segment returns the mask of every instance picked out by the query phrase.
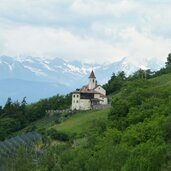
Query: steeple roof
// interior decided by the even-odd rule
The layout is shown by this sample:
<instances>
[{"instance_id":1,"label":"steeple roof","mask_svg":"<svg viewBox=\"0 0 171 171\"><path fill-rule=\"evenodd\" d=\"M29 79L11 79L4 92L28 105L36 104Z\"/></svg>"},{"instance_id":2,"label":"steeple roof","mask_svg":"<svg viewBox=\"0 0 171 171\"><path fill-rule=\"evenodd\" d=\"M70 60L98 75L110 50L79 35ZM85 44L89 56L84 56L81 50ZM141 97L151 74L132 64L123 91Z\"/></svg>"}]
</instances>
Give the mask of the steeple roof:
<instances>
[{"instance_id":1,"label":"steeple roof","mask_svg":"<svg viewBox=\"0 0 171 171\"><path fill-rule=\"evenodd\" d=\"M93 70L92 70L90 75L89 78L96 78Z\"/></svg>"}]
</instances>

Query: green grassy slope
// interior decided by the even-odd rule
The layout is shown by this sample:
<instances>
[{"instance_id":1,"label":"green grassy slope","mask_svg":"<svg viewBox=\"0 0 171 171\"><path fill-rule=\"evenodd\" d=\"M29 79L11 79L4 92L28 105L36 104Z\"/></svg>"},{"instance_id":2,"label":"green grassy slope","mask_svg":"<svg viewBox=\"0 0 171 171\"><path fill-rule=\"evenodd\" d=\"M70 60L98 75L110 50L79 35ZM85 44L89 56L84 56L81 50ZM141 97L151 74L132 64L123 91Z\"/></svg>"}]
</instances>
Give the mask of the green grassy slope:
<instances>
[{"instance_id":1,"label":"green grassy slope","mask_svg":"<svg viewBox=\"0 0 171 171\"><path fill-rule=\"evenodd\" d=\"M171 89L171 74L167 74L160 76L149 80L149 82L153 83L154 85L154 87L158 88L156 87L161 88L159 87L163 88L161 87L166 88L167 88Z\"/></svg>"},{"instance_id":2,"label":"green grassy slope","mask_svg":"<svg viewBox=\"0 0 171 171\"><path fill-rule=\"evenodd\" d=\"M96 110L79 112L74 115L65 121L59 124L60 123L55 123L56 117L54 116L47 117L49 116L47 116L37 121L31 123L30 125L23 129L19 131L14 133L13 136L19 135L25 132L32 131L32 129L38 131L43 132L49 129L53 128L62 132L64 132L68 134L77 134L77 135L81 133L95 120L102 119L107 120L107 116L110 109L104 109L102 110Z\"/></svg>"},{"instance_id":3,"label":"green grassy slope","mask_svg":"<svg viewBox=\"0 0 171 171\"><path fill-rule=\"evenodd\" d=\"M109 109L103 109L105 110L94 111L80 112L75 115L69 119L64 122L60 124L57 124L51 127L63 132L70 133L75 133L79 134L85 130L92 122L93 121L98 119L102 119L106 120L107 119L107 115L109 111Z\"/></svg>"}]
</instances>

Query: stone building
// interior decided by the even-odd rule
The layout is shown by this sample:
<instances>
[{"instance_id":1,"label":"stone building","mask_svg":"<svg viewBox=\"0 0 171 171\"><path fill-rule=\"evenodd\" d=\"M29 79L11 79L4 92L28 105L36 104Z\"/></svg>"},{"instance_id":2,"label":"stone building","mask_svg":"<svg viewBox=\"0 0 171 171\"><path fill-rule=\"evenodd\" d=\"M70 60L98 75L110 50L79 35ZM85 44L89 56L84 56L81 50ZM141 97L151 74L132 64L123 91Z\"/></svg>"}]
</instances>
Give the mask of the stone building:
<instances>
[{"instance_id":1,"label":"stone building","mask_svg":"<svg viewBox=\"0 0 171 171\"><path fill-rule=\"evenodd\" d=\"M72 110L89 110L93 108L94 106L101 105L106 105L108 104L108 100L106 95L106 91L101 85L97 85L97 83L95 75L93 71L92 71L89 77L89 84L84 86L81 88L77 89L73 92L72 93Z\"/></svg>"}]
</instances>

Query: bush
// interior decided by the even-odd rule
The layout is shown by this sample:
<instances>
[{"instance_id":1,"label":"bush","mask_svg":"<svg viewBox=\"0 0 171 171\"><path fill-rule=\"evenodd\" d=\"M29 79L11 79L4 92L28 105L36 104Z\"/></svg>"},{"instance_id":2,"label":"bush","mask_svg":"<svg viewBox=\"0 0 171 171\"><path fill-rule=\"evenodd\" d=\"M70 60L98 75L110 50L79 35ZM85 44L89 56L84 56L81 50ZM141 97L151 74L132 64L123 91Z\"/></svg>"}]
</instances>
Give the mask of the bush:
<instances>
[{"instance_id":1,"label":"bush","mask_svg":"<svg viewBox=\"0 0 171 171\"><path fill-rule=\"evenodd\" d=\"M52 139L56 140L65 141L69 141L69 136L65 133L58 131L52 128L53 129L51 129L47 131L48 137L49 135Z\"/></svg>"},{"instance_id":2,"label":"bush","mask_svg":"<svg viewBox=\"0 0 171 171\"><path fill-rule=\"evenodd\" d=\"M26 127L26 132L32 132L36 130L37 130L37 126L36 125L33 125L29 126L27 129Z\"/></svg>"},{"instance_id":3,"label":"bush","mask_svg":"<svg viewBox=\"0 0 171 171\"><path fill-rule=\"evenodd\" d=\"M171 117L168 117L164 124L163 123L164 132L164 136L165 140L171 142Z\"/></svg>"}]
</instances>

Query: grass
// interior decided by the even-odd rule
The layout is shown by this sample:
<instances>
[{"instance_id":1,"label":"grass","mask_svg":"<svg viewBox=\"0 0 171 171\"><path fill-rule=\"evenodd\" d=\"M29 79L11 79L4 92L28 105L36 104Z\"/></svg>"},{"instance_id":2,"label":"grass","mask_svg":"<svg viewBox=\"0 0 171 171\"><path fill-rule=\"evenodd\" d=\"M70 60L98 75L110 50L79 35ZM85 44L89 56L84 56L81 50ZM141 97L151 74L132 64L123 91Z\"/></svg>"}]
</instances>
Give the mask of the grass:
<instances>
[{"instance_id":1,"label":"grass","mask_svg":"<svg viewBox=\"0 0 171 171\"><path fill-rule=\"evenodd\" d=\"M149 82L151 82L153 85L154 86L150 88L157 91L155 92L165 91L165 90L170 92L171 90L171 74L164 74L164 75L154 78L150 79Z\"/></svg>"},{"instance_id":2,"label":"grass","mask_svg":"<svg viewBox=\"0 0 171 171\"><path fill-rule=\"evenodd\" d=\"M72 133L80 134L85 131L88 126L95 120L102 119L107 120L107 116L109 111L109 109L102 109L104 110L93 111L89 111L77 113L77 114L71 117L71 118L60 124L57 124L51 127L57 130L64 132L68 134L74 134Z\"/></svg>"},{"instance_id":3,"label":"grass","mask_svg":"<svg viewBox=\"0 0 171 171\"><path fill-rule=\"evenodd\" d=\"M171 74L165 74L161 76L159 76L155 78L150 79L149 81L153 83L157 86L159 86L167 83L171 83Z\"/></svg>"},{"instance_id":4,"label":"grass","mask_svg":"<svg viewBox=\"0 0 171 171\"><path fill-rule=\"evenodd\" d=\"M51 128L55 128L55 129L68 134L80 134L95 120L102 119L106 120L108 115L109 109L104 109L102 110L83 111L78 113L77 113L65 121L59 124L56 124L55 121L56 117L54 116L49 117L45 117L37 121L31 123L30 125L23 129L14 133L13 136L16 136L24 133L31 129L33 127L35 127L35 130L39 131L42 130L47 130Z\"/></svg>"}]
</instances>

